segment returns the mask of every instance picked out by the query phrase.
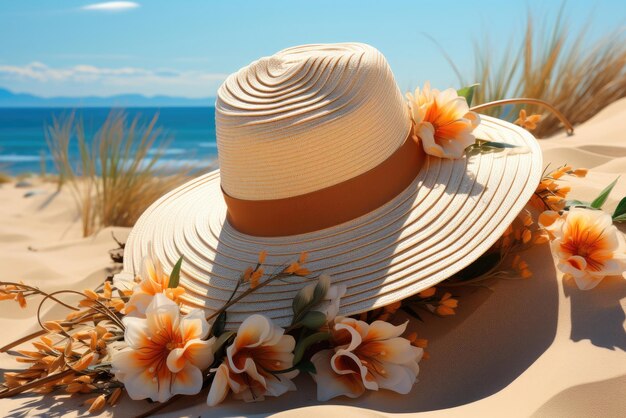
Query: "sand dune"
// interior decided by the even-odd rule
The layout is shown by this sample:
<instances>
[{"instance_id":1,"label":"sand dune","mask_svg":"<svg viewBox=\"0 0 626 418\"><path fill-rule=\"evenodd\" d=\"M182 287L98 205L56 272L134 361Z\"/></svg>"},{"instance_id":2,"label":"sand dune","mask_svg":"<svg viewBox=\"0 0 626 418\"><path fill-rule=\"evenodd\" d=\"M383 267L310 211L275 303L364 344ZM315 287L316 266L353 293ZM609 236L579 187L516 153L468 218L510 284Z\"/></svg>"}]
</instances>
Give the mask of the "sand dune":
<instances>
[{"instance_id":1,"label":"sand dune","mask_svg":"<svg viewBox=\"0 0 626 418\"><path fill-rule=\"evenodd\" d=\"M418 382L409 396L372 392L358 400L338 399L320 407L315 400L314 386L308 376L300 376L297 381L301 391L258 404L245 404L231 401L209 411L204 403L205 395L180 402L163 413L170 416L255 415L263 416L283 411L279 416L388 416L410 412L418 416L604 416L618 416L626 410L626 335L624 331L626 280L608 279L592 292L582 292L558 279L547 246L532 249L528 257L535 276L528 280L497 282L491 290L480 288L464 290L457 316L445 319L429 316L424 324L409 325L430 340L431 359L423 362ZM95 287L110 273L111 263L107 251L116 247L111 232L123 240L129 230L121 228L109 228L90 238L81 238L80 224L70 195L65 190L56 194L54 185L37 183L30 189L18 189L9 184L0 187L0 264L5 280L24 280L48 290L64 288L80 289ZM623 175L606 207L612 209L626 192L626 103L625 99L611 105L582 126L577 127L575 136L559 135L541 142L545 162L555 166L566 164L593 169L586 179L571 178L572 198L588 200L619 175ZM0 410L8 414L32 415L65 412L64 408L80 404L80 398L62 405L30 395L0 402ZM2 342L9 341L37 328L33 318L35 305L21 311L5 301L0 312L0 321L3 331ZM105 414L124 416L151 407L146 403L125 401ZM50 317L62 315L62 309L53 308L45 313ZM0 357L0 367L13 367L6 357ZM27 198L22 196L29 190L41 190L39 194Z\"/></svg>"}]
</instances>

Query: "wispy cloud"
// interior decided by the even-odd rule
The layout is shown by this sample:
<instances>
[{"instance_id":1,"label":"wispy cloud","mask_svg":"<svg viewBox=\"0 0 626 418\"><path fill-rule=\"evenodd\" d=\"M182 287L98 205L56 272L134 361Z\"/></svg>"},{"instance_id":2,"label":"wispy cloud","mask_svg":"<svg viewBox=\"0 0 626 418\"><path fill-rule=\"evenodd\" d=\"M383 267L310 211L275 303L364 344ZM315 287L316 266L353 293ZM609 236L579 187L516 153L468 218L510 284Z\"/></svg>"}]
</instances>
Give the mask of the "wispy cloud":
<instances>
[{"instance_id":1,"label":"wispy cloud","mask_svg":"<svg viewBox=\"0 0 626 418\"><path fill-rule=\"evenodd\" d=\"M149 69L136 67L121 67L117 68L93 66L84 64L61 68L57 67L52 67L40 62L32 62L24 66L0 64L0 85L11 87L18 90L45 96L54 95L107 95L125 93L138 93L148 95L161 94L191 97L203 97L214 94L218 86L226 78L227 74L196 71L184 71L168 68Z\"/></svg>"},{"instance_id":2,"label":"wispy cloud","mask_svg":"<svg viewBox=\"0 0 626 418\"><path fill-rule=\"evenodd\" d=\"M130 60L137 57L136 56L127 54L112 54L90 53L57 53L53 54L46 54L45 56L56 59L71 60L79 61L82 60L108 60L106 61L115 60Z\"/></svg>"},{"instance_id":3,"label":"wispy cloud","mask_svg":"<svg viewBox=\"0 0 626 418\"><path fill-rule=\"evenodd\" d=\"M111 1L109 2L103 2L90 4L85 6L81 7L82 10L95 11L107 11L111 12L128 10L140 7L138 3L130 1Z\"/></svg>"}]
</instances>

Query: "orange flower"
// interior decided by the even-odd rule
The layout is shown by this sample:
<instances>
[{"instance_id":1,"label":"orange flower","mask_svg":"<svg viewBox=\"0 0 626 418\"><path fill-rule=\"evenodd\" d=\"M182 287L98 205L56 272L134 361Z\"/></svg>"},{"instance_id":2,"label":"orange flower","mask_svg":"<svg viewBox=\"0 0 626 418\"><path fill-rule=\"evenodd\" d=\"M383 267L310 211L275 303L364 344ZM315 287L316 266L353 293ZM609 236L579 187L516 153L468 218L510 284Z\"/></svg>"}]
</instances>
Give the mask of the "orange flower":
<instances>
[{"instance_id":1,"label":"orange flower","mask_svg":"<svg viewBox=\"0 0 626 418\"><path fill-rule=\"evenodd\" d=\"M414 134L422 140L424 151L428 154L442 158L459 159L464 156L466 148L475 143L475 138L471 131L481 122L478 114L470 111L466 99L458 94L453 88L442 91L430 88L428 81L422 90L417 88L414 95L407 93L411 115L414 125Z\"/></svg>"},{"instance_id":2,"label":"orange flower","mask_svg":"<svg viewBox=\"0 0 626 418\"><path fill-rule=\"evenodd\" d=\"M541 120L542 116L538 114L534 114L529 116L527 116L525 109L521 109L519 113L519 117L514 123L530 131L536 129L537 123Z\"/></svg>"},{"instance_id":3,"label":"orange flower","mask_svg":"<svg viewBox=\"0 0 626 418\"><path fill-rule=\"evenodd\" d=\"M164 294L170 299L177 302L179 298L185 291L183 287L169 288L170 280L169 275L165 273L161 264L157 259L148 256L143 259L142 269L138 278L141 281L133 288L133 292L129 300L126 305L125 313L140 317L144 315L148 305L151 303L155 295L160 294Z\"/></svg>"},{"instance_id":4,"label":"orange flower","mask_svg":"<svg viewBox=\"0 0 626 418\"><path fill-rule=\"evenodd\" d=\"M572 189L568 186L562 186L556 181L565 175L570 175L580 177L584 177L587 173L587 169L578 169L574 170L571 166L564 165L551 172L543 177L530 201L533 206L540 210L547 210L560 211L564 209L567 196Z\"/></svg>"},{"instance_id":5,"label":"orange flower","mask_svg":"<svg viewBox=\"0 0 626 418\"><path fill-rule=\"evenodd\" d=\"M293 352L296 342L292 336L284 335L284 330L276 326L266 316L256 314L248 317L240 326L235 339L226 351L227 355L225 361L215 371L216 373L207 398L208 405L214 406L222 402L232 390L236 399L242 399L248 402L264 399L264 396L279 396L288 391L295 390L295 386L291 380L298 374L298 370L277 374L273 372L290 369L293 365Z\"/></svg>"},{"instance_id":6,"label":"orange flower","mask_svg":"<svg viewBox=\"0 0 626 418\"><path fill-rule=\"evenodd\" d=\"M625 275L626 265L626 245L621 235L613 223L610 215L602 211L583 208L572 208L567 214L562 217L553 220L554 216L550 213L545 215L544 219L549 225L542 224L554 239L551 244L551 250L557 261L557 268L566 275L574 278L578 287L583 290L592 289L606 276L617 275Z\"/></svg>"},{"instance_id":7,"label":"orange flower","mask_svg":"<svg viewBox=\"0 0 626 418\"><path fill-rule=\"evenodd\" d=\"M256 270L250 275L249 283L250 281L250 287L254 289L255 288L257 287L260 279L263 275L265 271L261 268L260 268Z\"/></svg>"},{"instance_id":8,"label":"orange flower","mask_svg":"<svg viewBox=\"0 0 626 418\"><path fill-rule=\"evenodd\" d=\"M441 316L445 316L454 315L455 313L454 309L458 307L458 300L454 299L450 293L446 292L442 298L439 302L439 304L436 309L436 313Z\"/></svg>"},{"instance_id":9,"label":"orange flower","mask_svg":"<svg viewBox=\"0 0 626 418\"><path fill-rule=\"evenodd\" d=\"M419 297L424 299L429 298L435 295L436 291L436 287L433 286L433 287L428 288L418 293L418 295Z\"/></svg>"},{"instance_id":10,"label":"orange flower","mask_svg":"<svg viewBox=\"0 0 626 418\"><path fill-rule=\"evenodd\" d=\"M302 252L299 257L298 261L292 263L283 270L283 273L296 275L301 276L305 276L311 274L310 270L306 268L302 267L302 266L306 261L308 257L308 252Z\"/></svg>"},{"instance_id":11,"label":"orange flower","mask_svg":"<svg viewBox=\"0 0 626 418\"><path fill-rule=\"evenodd\" d=\"M123 319L126 326L124 340L129 346L112 354L112 368L117 379L123 383L130 397L135 400L149 398L155 401L164 402L176 394L197 394L203 385L203 372L213 361L213 344L216 339L204 340L208 335L210 328L201 309L195 310L184 316L180 315L178 305L162 294L156 294L147 309L145 319L128 317Z\"/></svg>"},{"instance_id":12,"label":"orange flower","mask_svg":"<svg viewBox=\"0 0 626 418\"><path fill-rule=\"evenodd\" d=\"M337 318L331 331L334 348L316 352L310 360L315 365L316 373L312 375L317 384L317 397L319 401L324 401L343 395L353 398L360 396L367 390L385 389L404 394L410 391L419 372L419 364L424 350L415 346L408 339L400 337L406 331L406 324L395 326L387 322L377 320L371 324L351 318Z\"/></svg>"}]
</instances>

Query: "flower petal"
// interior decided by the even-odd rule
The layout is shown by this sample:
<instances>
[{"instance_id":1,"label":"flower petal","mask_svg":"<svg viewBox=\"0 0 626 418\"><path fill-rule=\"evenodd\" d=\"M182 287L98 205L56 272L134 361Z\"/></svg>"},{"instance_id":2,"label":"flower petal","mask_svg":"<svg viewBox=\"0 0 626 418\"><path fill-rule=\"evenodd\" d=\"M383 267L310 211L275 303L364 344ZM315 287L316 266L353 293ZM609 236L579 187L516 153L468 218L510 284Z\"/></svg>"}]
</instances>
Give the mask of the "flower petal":
<instances>
[{"instance_id":1,"label":"flower petal","mask_svg":"<svg viewBox=\"0 0 626 418\"><path fill-rule=\"evenodd\" d=\"M294 376L293 372L289 376L281 375L273 376L267 379L267 384L266 388L265 395L270 396L278 397L289 391L296 391L296 386L290 379L294 378L297 374L297 370Z\"/></svg>"},{"instance_id":2,"label":"flower petal","mask_svg":"<svg viewBox=\"0 0 626 418\"><path fill-rule=\"evenodd\" d=\"M252 348L260 345L271 338L274 330L269 319L262 315L256 314L246 318L240 326L235 339L229 350L232 347L237 350L244 347Z\"/></svg>"},{"instance_id":3,"label":"flower petal","mask_svg":"<svg viewBox=\"0 0 626 418\"><path fill-rule=\"evenodd\" d=\"M390 390L402 394L406 394L410 392L416 380L417 374L419 371L419 367L415 368L408 365L393 364L387 363L384 365L385 375L377 379L380 388ZM415 361L413 364L418 365Z\"/></svg>"},{"instance_id":4,"label":"flower petal","mask_svg":"<svg viewBox=\"0 0 626 418\"><path fill-rule=\"evenodd\" d=\"M602 281L603 277L595 277L589 274L584 274L577 276L573 276L576 284L580 290L589 290L594 288Z\"/></svg>"},{"instance_id":5,"label":"flower petal","mask_svg":"<svg viewBox=\"0 0 626 418\"><path fill-rule=\"evenodd\" d=\"M335 397L344 395L352 398L356 398L363 394L365 390L360 378L355 375L339 375L334 372L331 367L331 359L333 355L333 350L323 350L316 353L312 356L311 361L315 365L316 373L311 375L317 385L317 397L318 401L326 401Z\"/></svg>"},{"instance_id":6,"label":"flower petal","mask_svg":"<svg viewBox=\"0 0 626 418\"><path fill-rule=\"evenodd\" d=\"M422 141L423 147L425 152L430 155L437 157L444 158L444 150L440 145L435 142L435 130L432 124L428 122L423 122L417 127L416 132L418 136Z\"/></svg>"},{"instance_id":7,"label":"flower petal","mask_svg":"<svg viewBox=\"0 0 626 418\"><path fill-rule=\"evenodd\" d=\"M228 368L223 362L217 369L212 383L209 392L207 399L207 404L210 406L215 406L222 402L225 399L229 392L229 385Z\"/></svg>"},{"instance_id":8,"label":"flower petal","mask_svg":"<svg viewBox=\"0 0 626 418\"><path fill-rule=\"evenodd\" d=\"M202 372L196 367L189 363L187 363L183 369L178 372L173 374L171 389L172 394L192 395L199 393L202 388L203 382Z\"/></svg>"},{"instance_id":9,"label":"flower petal","mask_svg":"<svg viewBox=\"0 0 626 418\"><path fill-rule=\"evenodd\" d=\"M125 309L126 307L127 316L132 316L145 318L145 313L147 308L152 301L154 296L151 294L146 293L140 290L138 285L136 286L129 300L126 304ZM132 309L128 309L132 307Z\"/></svg>"},{"instance_id":10,"label":"flower petal","mask_svg":"<svg viewBox=\"0 0 626 418\"><path fill-rule=\"evenodd\" d=\"M378 385L375 376L371 374L367 367L363 365L362 361L355 353L345 350L340 349L335 352L331 359L331 367L334 372L339 375L355 375L360 377L365 388L371 390L378 390Z\"/></svg>"},{"instance_id":11,"label":"flower petal","mask_svg":"<svg viewBox=\"0 0 626 418\"><path fill-rule=\"evenodd\" d=\"M210 326L205 317L204 311L200 309L194 309L180 319L181 334L185 342L192 339L204 339L209 334Z\"/></svg>"},{"instance_id":12,"label":"flower petal","mask_svg":"<svg viewBox=\"0 0 626 418\"><path fill-rule=\"evenodd\" d=\"M180 317L180 313L178 305L163 294L156 294L153 300L146 310L147 325L153 335L166 330L166 332L172 332L172 330L178 330Z\"/></svg>"},{"instance_id":13,"label":"flower petal","mask_svg":"<svg viewBox=\"0 0 626 418\"><path fill-rule=\"evenodd\" d=\"M214 337L208 341L196 339L187 342L183 348L177 348L171 351L167 358L167 366L171 372L178 372L185 367L186 364L191 364L203 370L212 364L214 358L213 353L213 345L215 341Z\"/></svg>"},{"instance_id":14,"label":"flower petal","mask_svg":"<svg viewBox=\"0 0 626 418\"><path fill-rule=\"evenodd\" d=\"M117 379L124 383L124 385L131 399L138 400L150 398L154 401L159 401L159 385L155 376L146 369L137 358L135 350L129 348L115 353L112 357L112 368Z\"/></svg>"},{"instance_id":15,"label":"flower petal","mask_svg":"<svg viewBox=\"0 0 626 418\"><path fill-rule=\"evenodd\" d=\"M378 320L369 325L369 329L367 334L363 339L367 341L376 340L384 340L400 336L405 332L407 327L408 321L407 321L400 325L396 326L393 325L388 322Z\"/></svg>"},{"instance_id":16,"label":"flower petal","mask_svg":"<svg viewBox=\"0 0 626 418\"><path fill-rule=\"evenodd\" d=\"M133 348L138 349L143 346L145 346L146 340L151 334L145 319L138 318L132 317L124 317L122 321L125 325L124 340L128 346Z\"/></svg>"},{"instance_id":17,"label":"flower petal","mask_svg":"<svg viewBox=\"0 0 626 418\"><path fill-rule=\"evenodd\" d=\"M350 318L339 318L341 319L336 319L334 327L333 337L339 345L338 347L346 350L351 351L357 348L361 344L363 336L367 335L369 327L367 323Z\"/></svg>"}]
</instances>

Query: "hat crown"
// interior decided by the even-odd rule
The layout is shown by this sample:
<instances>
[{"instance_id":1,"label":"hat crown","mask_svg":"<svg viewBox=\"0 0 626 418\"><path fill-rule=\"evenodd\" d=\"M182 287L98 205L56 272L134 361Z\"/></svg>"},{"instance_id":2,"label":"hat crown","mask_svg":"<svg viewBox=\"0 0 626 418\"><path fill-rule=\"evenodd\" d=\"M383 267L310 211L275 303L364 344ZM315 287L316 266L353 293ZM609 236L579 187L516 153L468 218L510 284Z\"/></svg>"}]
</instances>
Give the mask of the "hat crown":
<instances>
[{"instance_id":1,"label":"hat crown","mask_svg":"<svg viewBox=\"0 0 626 418\"><path fill-rule=\"evenodd\" d=\"M313 192L353 178L375 167L384 161L401 146L411 130L407 106L382 53L369 45L355 43L306 45L285 49L270 57L261 58L228 77L219 89L216 104L216 124L222 189L232 197L249 200L266 200L286 198Z\"/></svg>"}]
</instances>

